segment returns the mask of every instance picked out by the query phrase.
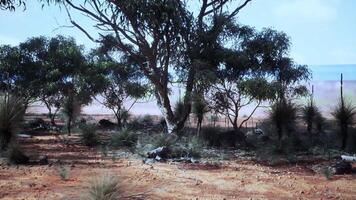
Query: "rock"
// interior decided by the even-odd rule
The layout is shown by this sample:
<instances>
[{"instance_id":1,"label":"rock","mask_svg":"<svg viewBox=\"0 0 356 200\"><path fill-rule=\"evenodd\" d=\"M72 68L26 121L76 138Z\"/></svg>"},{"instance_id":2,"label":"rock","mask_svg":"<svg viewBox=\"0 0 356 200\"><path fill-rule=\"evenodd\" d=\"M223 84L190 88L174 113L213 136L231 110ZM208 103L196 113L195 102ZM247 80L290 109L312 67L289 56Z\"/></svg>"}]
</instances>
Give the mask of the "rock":
<instances>
[{"instance_id":1,"label":"rock","mask_svg":"<svg viewBox=\"0 0 356 200\"><path fill-rule=\"evenodd\" d=\"M48 163L48 156L46 155L42 155L44 156L39 156L39 160L38 163L42 165L47 165Z\"/></svg>"},{"instance_id":2,"label":"rock","mask_svg":"<svg viewBox=\"0 0 356 200\"><path fill-rule=\"evenodd\" d=\"M352 172L352 166L349 162L341 161L339 162L338 162L328 167L329 170L334 174L348 174Z\"/></svg>"}]
</instances>

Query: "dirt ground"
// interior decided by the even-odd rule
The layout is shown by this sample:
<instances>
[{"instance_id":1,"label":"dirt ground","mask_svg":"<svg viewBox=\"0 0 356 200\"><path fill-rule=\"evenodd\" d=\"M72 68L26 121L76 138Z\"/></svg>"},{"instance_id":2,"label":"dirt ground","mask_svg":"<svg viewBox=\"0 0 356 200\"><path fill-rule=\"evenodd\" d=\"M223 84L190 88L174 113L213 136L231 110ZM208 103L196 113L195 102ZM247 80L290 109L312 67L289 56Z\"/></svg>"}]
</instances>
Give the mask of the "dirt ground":
<instances>
[{"instance_id":1,"label":"dirt ground","mask_svg":"<svg viewBox=\"0 0 356 200\"><path fill-rule=\"evenodd\" d=\"M115 159L105 158L99 150L76 144L66 145L57 136L49 135L41 135L21 140L22 146L34 155L47 155L49 159L49 165L40 165L36 164L17 166L8 166L4 161L0 162L0 199L6 200L15 199L44 199L84 199L90 181L93 177L107 173L116 175L120 179L122 196L132 199L356 199L356 175L343 175L333 176L331 180L327 180L322 174L318 174L311 170L311 164L287 165L275 167L266 166L252 161L237 159L233 161L225 161L220 165L206 164L162 163L144 164L141 159L130 156ZM68 171L68 180L61 180L58 171L61 162Z\"/></svg>"}]
</instances>

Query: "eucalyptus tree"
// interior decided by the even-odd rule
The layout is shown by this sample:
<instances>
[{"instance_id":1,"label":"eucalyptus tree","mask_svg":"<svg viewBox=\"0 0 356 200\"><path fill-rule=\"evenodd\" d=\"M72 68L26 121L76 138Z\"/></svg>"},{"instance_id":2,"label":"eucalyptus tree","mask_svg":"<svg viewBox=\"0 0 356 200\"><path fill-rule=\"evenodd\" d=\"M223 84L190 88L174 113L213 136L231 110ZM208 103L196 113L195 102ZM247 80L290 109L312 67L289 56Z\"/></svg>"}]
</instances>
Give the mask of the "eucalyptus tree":
<instances>
[{"instance_id":1,"label":"eucalyptus tree","mask_svg":"<svg viewBox=\"0 0 356 200\"><path fill-rule=\"evenodd\" d=\"M306 91L305 87L300 84L303 80L307 80L309 76L309 72L307 66L295 64L289 56L289 49L290 45L289 38L282 32L267 28L259 32L250 27L230 24L235 27L234 37L230 38L232 43L239 44L234 47L221 50L221 64L216 74L215 81L208 94L211 101L210 106L217 112L227 117L236 131L242 127L244 123L248 121L259 107L263 106L263 102L271 102L277 100L280 94L291 94L291 92ZM240 111L248 106L252 108L246 119L239 123Z\"/></svg>"},{"instance_id":2,"label":"eucalyptus tree","mask_svg":"<svg viewBox=\"0 0 356 200\"><path fill-rule=\"evenodd\" d=\"M168 133L178 132L183 126L191 110L192 94L196 79L196 75L199 74L203 65L210 68L216 68L218 63L213 56L215 51L223 45L223 39L229 24L234 18L251 0L245 0L237 4L231 1L209 0L201 0L197 12L192 6L187 6L188 1L163 0L153 1L136 0L132 1L106 1L96 0L76 2L68 0L63 0L63 4L68 13L71 23L85 34L91 40L108 45L111 51L119 52L135 61L141 71L153 86L158 105L161 109L167 125ZM184 114L179 117L175 116L169 95L171 83L178 82L184 84L185 92L183 99L184 107ZM73 18L71 14L76 11L92 20L99 36L93 36L91 31Z\"/></svg>"},{"instance_id":3,"label":"eucalyptus tree","mask_svg":"<svg viewBox=\"0 0 356 200\"><path fill-rule=\"evenodd\" d=\"M97 81L95 82L102 85L96 87L100 90L99 94L103 97L103 100L98 99L96 100L102 104L113 112L117 120L118 128L122 128L125 124L128 115L130 110L138 100L143 98L147 96L149 91L148 85L144 82L143 75L139 71L137 65L129 60L125 59L117 60L114 56L109 54L102 51L102 48L98 48L100 49L94 50L90 53L91 62L96 69L98 73L103 75L103 80ZM129 106L125 107L125 103L129 104Z\"/></svg>"},{"instance_id":4,"label":"eucalyptus tree","mask_svg":"<svg viewBox=\"0 0 356 200\"><path fill-rule=\"evenodd\" d=\"M0 82L1 90L12 93L22 99L26 107L37 99L38 95L38 88L41 84L42 80L41 79L44 75L42 70L40 66L41 61L34 59L33 52L28 52L26 47L22 42L19 46L13 47L5 45L0 47Z\"/></svg>"}]
</instances>

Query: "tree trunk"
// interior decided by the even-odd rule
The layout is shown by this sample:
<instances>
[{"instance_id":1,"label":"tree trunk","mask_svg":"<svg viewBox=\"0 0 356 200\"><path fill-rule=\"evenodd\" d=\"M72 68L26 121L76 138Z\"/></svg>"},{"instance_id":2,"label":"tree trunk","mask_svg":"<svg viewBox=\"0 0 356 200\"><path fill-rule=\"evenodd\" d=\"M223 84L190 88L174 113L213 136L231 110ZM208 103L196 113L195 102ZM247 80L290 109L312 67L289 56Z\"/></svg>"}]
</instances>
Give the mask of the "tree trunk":
<instances>
[{"instance_id":1,"label":"tree trunk","mask_svg":"<svg viewBox=\"0 0 356 200\"><path fill-rule=\"evenodd\" d=\"M239 131L238 120L237 116L235 116L232 125L233 123L233 128L235 132L238 131Z\"/></svg>"},{"instance_id":2,"label":"tree trunk","mask_svg":"<svg viewBox=\"0 0 356 200\"><path fill-rule=\"evenodd\" d=\"M115 114L117 121L117 126L120 130L123 126L122 123L122 119L120 113L115 113Z\"/></svg>"},{"instance_id":3,"label":"tree trunk","mask_svg":"<svg viewBox=\"0 0 356 200\"><path fill-rule=\"evenodd\" d=\"M73 118L69 117L67 122L67 126L68 136L71 136L71 123L72 119Z\"/></svg>"},{"instance_id":4,"label":"tree trunk","mask_svg":"<svg viewBox=\"0 0 356 200\"><path fill-rule=\"evenodd\" d=\"M197 136L200 136L201 131L202 121L204 119L198 119L197 128Z\"/></svg>"},{"instance_id":5,"label":"tree trunk","mask_svg":"<svg viewBox=\"0 0 356 200\"><path fill-rule=\"evenodd\" d=\"M348 136L348 129L347 125L343 125L341 126L342 140L342 144L341 149L344 150L346 149Z\"/></svg>"}]
</instances>

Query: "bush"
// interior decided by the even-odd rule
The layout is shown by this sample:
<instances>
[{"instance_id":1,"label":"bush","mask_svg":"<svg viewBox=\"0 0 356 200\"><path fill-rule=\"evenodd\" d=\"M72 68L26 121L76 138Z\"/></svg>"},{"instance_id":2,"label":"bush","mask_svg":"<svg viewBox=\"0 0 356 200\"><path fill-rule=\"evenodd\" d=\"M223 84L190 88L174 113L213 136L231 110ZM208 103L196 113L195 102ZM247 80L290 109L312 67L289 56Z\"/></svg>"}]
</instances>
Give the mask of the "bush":
<instances>
[{"instance_id":1,"label":"bush","mask_svg":"<svg viewBox=\"0 0 356 200\"><path fill-rule=\"evenodd\" d=\"M201 136L202 139L204 144L208 146L217 147L235 147L240 144L245 144L245 137L243 133L241 132L236 131L232 130L228 130L222 131L220 127L206 127L202 129Z\"/></svg>"},{"instance_id":2,"label":"bush","mask_svg":"<svg viewBox=\"0 0 356 200\"><path fill-rule=\"evenodd\" d=\"M19 146L15 144L14 144L10 146L9 147L5 153L5 155L7 159L10 164L27 164L29 161L29 157L25 155Z\"/></svg>"},{"instance_id":3,"label":"bush","mask_svg":"<svg viewBox=\"0 0 356 200\"><path fill-rule=\"evenodd\" d=\"M8 145L13 138L14 135L16 130L20 127L25 113L25 107L23 102L22 99L7 93L4 93L0 94L0 149L5 150Z\"/></svg>"},{"instance_id":4,"label":"bush","mask_svg":"<svg viewBox=\"0 0 356 200\"><path fill-rule=\"evenodd\" d=\"M307 130L310 135L315 127L320 133L322 130L322 128L323 118L318 108L318 107L315 106L311 100L308 105L304 106L302 109L302 117L303 121L307 124Z\"/></svg>"},{"instance_id":5,"label":"bush","mask_svg":"<svg viewBox=\"0 0 356 200\"><path fill-rule=\"evenodd\" d=\"M98 144L98 139L99 141L98 135L96 131L96 126L92 124L81 124L79 128L81 133L80 135L81 139L85 145L90 146L94 146Z\"/></svg>"},{"instance_id":6,"label":"bush","mask_svg":"<svg viewBox=\"0 0 356 200\"><path fill-rule=\"evenodd\" d=\"M115 123L114 123L109 120L105 119L101 119L98 123L100 127L100 128L107 129L111 129L115 127Z\"/></svg>"},{"instance_id":7,"label":"bush","mask_svg":"<svg viewBox=\"0 0 356 200\"><path fill-rule=\"evenodd\" d=\"M115 200L120 199L119 184L118 178L114 176L107 174L102 176L94 178L91 182L88 192L87 196L83 198L90 200Z\"/></svg>"},{"instance_id":8,"label":"bush","mask_svg":"<svg viewBox=\"0 0 356 200\"><path fill-rule=\"evenodd\" d=\"M81 103L75 95L76 94L70 93L64 100L63 106L61 111L65 118L67 131L69 136L71 133L71 128L72 124L81 113L82 105Z\"/></svg>"},{"instance_id":9,"label":"bush","mask_svg":"<svg viewBox=\"0 0 356 200\"><path fill-rule=\"evenodd\" d=\"M111 143L110 141L111 146L116 147L133 147L136 145L138 138L137 134L129 130L130 129L123 128L118 132L114 133L111 137Z\"/></svg>"},{"instance_id":10,"label":"bush","mask_svg":"<svg viewBox=\"0 0 356 200\"><path fill-rule=\"evenodd\" d=\"M175 135L171 135L163 133L162 133L155 135L150 138L150 144L152 144L154 148L162 147L166 147L169 148L175 144L176 144L177 140L177 137Z\"/></svg>"},{"instance_id":11,"label":"bush","mask_svg":"<svg viewBox=\"0 0 356 200\"><path fill-rule=\"evenodd\" d=\"M67 180L69 173L69 169L66 167L62 165L60 165L58 169L58 174L62 181L63 180Z\"/></svg>"},{"instance_id":12,"label":"bush","mask_svg":"<svg viewBox=\"0 0 356 200\"><path fill-rule=\"evenodd\" d=\"M354 124L356 117L356 111L355 107L353 107L351 103L345 103L343 99L338 103L338 104L334 111L333 110L332 114L336 121L340 129L340 130L342 137L342 144L341 148L344 150L346 148L348 137L348 129Z\"/></svg>"},{"instance_id":13,"label":"bush","mask_svg":"<svg viewBox=\"0 0 356 200\"><path fill-rule=\"evenodd\" d=\"M295 129L297 117L298 109L297 105L296 105L290 101L286 100L287 99L282 99L272 105L269 113L269 117L272 123L273 123L277 130L279 142L280 140L281 142L284 131L285 133L286 131L288 135Z\"/></svg>"},{"instance_id":14,"label":"bush","mask_svg":"<svg viewBox=\"0 0 356 200\"><path fill-rule=\"evenodd\" d=\"M28 127L32 129L45 129L49 126L48 125L42 118L36 118L32 120L28 123Z\"/></svg>"}]
</instances>

